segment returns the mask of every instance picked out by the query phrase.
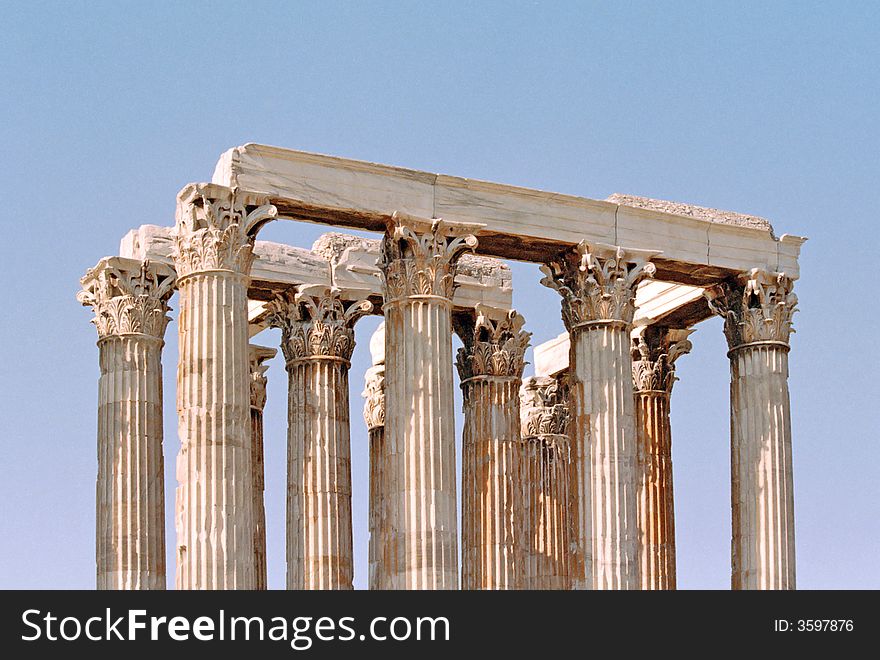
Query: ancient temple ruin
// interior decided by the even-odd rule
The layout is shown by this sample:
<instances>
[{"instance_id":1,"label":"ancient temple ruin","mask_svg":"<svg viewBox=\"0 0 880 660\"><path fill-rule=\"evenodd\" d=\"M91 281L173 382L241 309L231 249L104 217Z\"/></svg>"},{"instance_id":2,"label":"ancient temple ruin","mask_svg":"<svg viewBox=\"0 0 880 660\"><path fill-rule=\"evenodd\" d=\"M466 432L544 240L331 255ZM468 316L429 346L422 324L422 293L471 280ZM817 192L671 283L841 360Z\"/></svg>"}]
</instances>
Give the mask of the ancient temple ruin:
<instances>
[{"instance_id":1,"label":"ancient temple ruin","mask_svg":"<svg viewBox=\"0 0 880 660\"><path fill-rule=\"evenodd\" d=\"M795 571L788 357L801 237L775 234L767 220L735 213L622 195L600 201L248 143L222 155L211 182L186 185L178 196L175 226L142 226L123 237L119 255L104 258L83 277L80 301L94 309L99 351L96 585L102 589L163 589L166 584L161 362L170 298L178 291L177 411L181 446L176 462L176 587L182 589L266 589L263 421L267 364L278 350L251 342L267 326L280 328L288 381L287 588L350 589L353 583L349 371L359 317L383 314L385 322L369 341L374 363L366 375L363 415L369 430L369 587L379 589L675 589L676 571L669 406L677 360L689 351L693 326L715 314L723 316L731 366L732 584L733 589L794 589ZM557 301L567 333L535 348L535 374L523 374L528 321L511 308L511 273L501 258L540 263L549 299ZM261 226L281 219L333 226L310 250L257 240ZM465 405L461 457L456 457L452 369L459 373ZM345 234L345 228L375 232L376 240ZM464 346L453 356L452 333Z\"/></svg>"}]
</instances>

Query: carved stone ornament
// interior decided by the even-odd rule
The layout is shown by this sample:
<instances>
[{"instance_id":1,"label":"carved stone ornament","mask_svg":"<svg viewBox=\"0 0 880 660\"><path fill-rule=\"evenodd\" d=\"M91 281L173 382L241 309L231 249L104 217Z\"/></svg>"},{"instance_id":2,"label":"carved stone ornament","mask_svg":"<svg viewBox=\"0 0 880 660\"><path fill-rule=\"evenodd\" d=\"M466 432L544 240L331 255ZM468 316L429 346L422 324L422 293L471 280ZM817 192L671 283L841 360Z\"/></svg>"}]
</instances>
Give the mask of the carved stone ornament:
<instances>
[{"instance_id":1,"label":"carved stone ornament","mask_svg":"<svg viewBox=\"0 0 880 660\"><path fill-rule=\"evenodd\" d=\"M674 363L681 356L690 352L693 344L686 338L694 331L689 329L674 329L649 326L644 328L638 337L632 339L632 369L634 390L638 392L659 391L670 393L676 380Z\"/></svg>"},{"instance_id":2,"label":"carved stone ornament","mask_svg":"<svg viewBox=\"0 0 880 660\"><path fill-rule=\"evenodd\" d=\"M131 334L142 334L161 339L170 320L167 314L170 309L168 301L174 290L175 278L173 269L164 265L119 258L103 259L95 268L89 270L81 281L83 288L77 295L77 300L85 306L91 306L95 313L94 323L100 338Z\"/></svg>"},{"instance_id":3,"label":"carved stone ornament","mask_svg":"<svg viewBox=\"0 0 880 660\"><path fill-rule=\"evenodd\" d=\"M776 273L756 268L742 275L735 284L722 284L706 291L706 297L711 310L724 319L724 331L730 350L756 343L775 343L787 345L792 332L792 318L797 309L797 298L793 291L793 280L782 273Z\"/></svg>"},{"instance_id":4,"label":"carved stone ornament","mask_svg":"<svg viewBox=\"0 0 880 660\"><path fill-rule=\"evenodd\" d=\"M279 296L267 305L267 323L282 330L282 350L288 363L299 360L319 358L335 358L346 362L350 360L355 345L354 326L358 319L374 310L372 303L366 300L349 303L340 299L338 289L326 288L317 293L302 291L290 296Z\"/></svg>"},{"instance_id":5,"label":"carved stone ornament","mask_svg":"<svg viewBox=\"0 0 880 660\"><path fill-rule=\"evenodd\" d=\"M413 296L435 296L451 300L453 295L455 270L458 257L466 249L474 249L477 245L477 238L469 232L476 229L480 225L448 223L438 219L427 221L395 213L381 245L381 256L378 263L384 283L386 303Z\"/></svg>"},{"instance_id":6,"label":"carved stone ornament","mask_svg":"<svg viewBox=\"0 0 880 660\"><path fill-rule=\"evenodd\" d=\"M524 380L520 391L522 436L526 437L550 435L566 435L569 419L569 412L563 386L555 377L530 377Z\"/></svg>"},{"instance_id":7,"label":"carved stone ornament","mask_svg":"<svg viewBox=\"0 0 880 660\"><path fill-rule=\"evenodd\" d=\"M266 394L267 378L265 374L269 365L263 363L274 356L278 352L274 349L250 344L249 349L250 379L250 408L262 411L264 409L266 401Z\"/></svg>"},{"instance_id":8,"label":"carved stone ornament","mask_svg":"<svg viewBox=\"0 0 880 660\"><path fill-rule=\"evenodd\" d=\"M511 309L503 319L495 321L490 318L487 309L481 305L477 305L475 319L457 320L458 330L465 347L459 349L457 357L457 367L462 381L480 376L500 377L520 379L525 365L525 353L528 347L531 334L522 330L525 323L524 317Z\"/></svg>"},{"instance_id":9,"label":"carved stone ornament","mask_svg":"<svg viewBox=\"0 0 880 660\"><path fill-rule=\"evenodd\" d=\"M632 323L635 310L634 300L637 286L643 279L654 276L657 268L647 260L657 253L640 250L627 250L620 247L591 244L583 241L576 246L562 253L555 259L540 267L545 276L540 282L556 291L563 297L562 314L566 328L571 332L582 326L598 322L617 322L628 325Z\"/></svg>"},{"instance_id":10,"label":"carved stone ornament","mask_svg":"<svg viewBox=\"0 0 880 660\"><path fill-rule=\"evenodd\" d=\"M378 365L368 369L365 376L365 389L362 395L365 400L363 415L368 430L385 426L385 365Z\"/></svg>"},{"instance_id":11,"label":"carved stone ornament","mask_svg":"<svg viewBox=\"0 0 880 660\"><path fill-rule=\"evenodd\" d=\"M259 227L276 217L278 210L268 202L268 197L214 184L189 184L178 194L173 253L178 274L182 278L194 272L225 270L248 275L253 259L253 248L254 238Z\"/></svg>"}]
</instances>

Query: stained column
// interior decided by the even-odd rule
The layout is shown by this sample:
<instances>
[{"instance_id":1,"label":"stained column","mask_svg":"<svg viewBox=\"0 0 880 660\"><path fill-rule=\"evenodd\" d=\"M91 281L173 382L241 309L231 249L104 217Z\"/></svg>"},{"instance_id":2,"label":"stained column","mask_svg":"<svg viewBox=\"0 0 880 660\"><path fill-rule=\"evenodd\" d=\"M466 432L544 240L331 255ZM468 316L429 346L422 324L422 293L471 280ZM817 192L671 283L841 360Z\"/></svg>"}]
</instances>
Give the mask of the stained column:
<instances>
[{"instance_id":1,"label":"stained column","mask_svg":"<svg viewBox=\"0 0 880 660\"><path fill-rule=\"evenodd\" d=\"M417 219L394 214L382 244L380 267L383 276L386 349L385 489L387 510L386 547L388 589L456 589L459 585L456 517L456 486L451 312L456 262L463 249L476 247L477 239L471 234L478 226Z\"/></svg>"},{"instance_id":2,"label":"stained column","mask_svg":"<svg viewBox=\"0 0 880 660\"><path fill-rule=\"evenodd\" d=\"M463 392L464 424L462 443L462 555L461 585L463 589L520 589L525 587L526 540L524 527L526 510L522 485L522 443L520 435L520 406L519 395L525 354L531 334L523 331L524 318L513 310L500 320L490 319L489 310L477 305L476 314L460 314L454 323L465 347L458 351L457 364Z\"/></svg>"},{"instance_id":3,"label":"stained column","mask_svg":"<svg viewBox=\"0 0 880 660\"><path fill-rule=\"evenodd\" d=\"M212 184L192 184L181 190L178 201L173 250L180 294L178 388L179 433L181 446L177 462L178 484L176 522L178 540L177 589L254 589L257 584L254 562L254 532L247 299L254 235L261 224L275 217L275 210L263 197Z\"/></svg>"},{"instance_id":4,"label":"stained column","mask_svg":"<svg viewBox=\"0 0 880 660\"><path fill-rule=\"evenodd\" d=\"M789 341L797 299L793 291L793 280L782 274L753 269L734 282L707 292L711 309L725 319L724 331L728 342L731 376L732 589L794 589L796 583L790 401L788 383L788 363Z\"/></svg>"},{"instance_id":5,"label":"stained column","mask_svg":"<svg viewBox=\"0 0 880 660\"><path fill-rule=\"evenodd\" d=\"M287 298L280 298L269 304L269 324L282 329L282 346L289 378L288 438L287 557L287 589L353 589L353 570L351 491L350 427L348 376L354 344L354 323L362 316L372 311L372 304L365 300L350 304L341 300L337 290L308 289Z\"/></svg>"},{"instance_id":6,"label":"stained column","mask_svg":"<svg viewBox=\"0 0 880 660\"><path fill-rule=\"evenodd\" d=\"M569 440L567 433L568 415L564 386L554 377L531 377L524 380L521 389L521 432L523 441L521 483L526 510L524 525L526 552L525 589L564 590L572 588L569 570L571 511L571 490L569 474L571 466Z\"/></svg>"},{"instance_id":7,"label":"stained column","mask_svg":"<svg viewBox=\"0 0 880 660\"><path fill-rule=\"evenodd\" d=\"M656 253L581 242L541 268L546 275L542 283L558 291L562 297L562 317L571 338L570 369L571 405L571 433L576 495L574 564L572 568L573 589L637 589L639 585L639 542L637 516L637 495L638 483L630 343L636 287L643 278L653 275L655 268L647 260Z\"/></svg>"},{"instance_id":8,"label":"stained column","mask_svg":"<svg viewBox=\"0 0 880 660\"><path fill-rule=\"evenodd\" d=\"M382 554L385 548L385 503L384 464L385 386L384 344L384 323L378 329L371 339L370 344L373 364L365 373L365 388L362 394L365 399L363 413L369 436L369 568L368 586L370 590L384 589L387 582L385 569L386 561Z\"/></svg>"},{"instance_id":9,"label":"stained column","mask_svg":"<svg viewBox=\"0 0 880 660\"><path fill-rule=\"evenodd\" d=\"M668 590L676 588L676 563L670 411L670 398L675 376L675 360L691 350L691 343L686 339L692 330L647 326L633 339L633 379L636 415L638 487L638 511L641 588L647 590Z\"/></svg>"},{"instance_id":10,"label":"stained column","mask_svg":"<svg viewBox=\"0 0 880 660\"><path fill-rule=\"evenodd\" d=\"M255 590L267 590L266 537L266 523L264 493L265 482L263 422L263 411L266 401L267 372L268 366L264 363L276 355L276 349L251 344L249 347L251 432L253 509L254 523L254 539L253 543L256 581Z\"/></svg>"},{"instance_id":11,"label":"stained column","mask_svg":"<svg viewBox=\"0 0 880 660\"><path fill-rule=\"evenodd\" d=\"M98 337L100 367L97 434L98 473L96 487L96 565L98 589L166 589L165 553L163 429L161 355L168 318L168 299L173 292L174 270L163 265L118 258L105 258L82 278L83 290L77 295L80 302L93 308Z\"/></svg>"}]
</instances>

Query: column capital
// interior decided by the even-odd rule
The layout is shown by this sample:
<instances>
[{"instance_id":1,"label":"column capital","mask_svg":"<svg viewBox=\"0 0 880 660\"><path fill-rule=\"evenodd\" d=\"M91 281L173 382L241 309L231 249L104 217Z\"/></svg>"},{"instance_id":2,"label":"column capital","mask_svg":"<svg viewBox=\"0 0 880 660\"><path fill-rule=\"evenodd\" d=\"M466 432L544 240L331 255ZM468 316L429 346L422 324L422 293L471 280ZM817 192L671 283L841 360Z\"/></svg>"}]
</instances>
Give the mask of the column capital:
<instances>
[{"instance_id":1,"label":"column capital","mask_svg":"<svg viewBox=\"0 0 880 660\"><path fill-rule=\"evenodd\" d=\"M163 339L165 330L170 319L167 314L170 309L167 301L173 293L175 284L175 271L165 264L116 257L105 257L81 279L82 290L77 293L77 300L85 306L91 306L96 315L92 321L97 328L99 339L113 336L139 334Z\"/></svg>"},{"instance_id":2,"label":"column capital","mask_svg":"<svg viewBox=\"0 0 880 660\"><path fill-rule=\"evenodd\" d=\"M172 253L179 277L183 278L193 273L208 271L230 271L248 275L253 259L253 244L256 233L261 226L277 216L277 209L270 204L268 196L244 191L215 184L196 183L185 186L177 196L176 220Z\"/></svg>"},{"instance_id":3,"label":"column capital","mask_svg":"<svg viewBox=\"0 0 880 660\"><path fill-rule=\"evenodd\" d=\"M461 315L455 319L456 330L465 345L459 349L456 362L459 374L463 382L471 378L490 377L521 379L525 362L524 357L532 334L522 330L525 323L524 317L511 309L501 320L494 320L489 317L489 309L481 305L476 305L474 316Z\"/></svg>"},{"instance_id":4,"label":"column capital","mask_svg":"<svg viewBox=\"0 0 880 660\"><path fill-rule=\"evenodd\" d=\"M385 426L385 365L374 365L367 370L365 376L365 388L362 394L365 400L363 414L368 431Z\"/></svg>"},{"instance_id":5,"label":"column capital","mask_svg":"<svg viewBox=\"0 0 880 660\"><path fill-rule=\"evenodd\" d=\"M690 352L693 346L687 338L694 329L676 329L652 325L640 329L639 333L632 340L632 368L634 391L639 392L664 392L669 395L676 380L674 363L681 356Z\"/></svg>"},{"instance_id":6,"label":"column capital","mask_svg":"<svg viewBox=\"0 0 880 660\"><path fill-rule=\"evenodd\" d=\"M320 359L329 359L349 363L355 344L354 325L358 319L374 310L372 303L365 299L354 302L345 302L340 297L338 288L308 288L291 295L278 295L274 301L267 304L267 320L269 325L282 329L282 350L288 365L299 360Z\"/></svg>"},{"instance_id":7,"label":"column capital","mask_svg":"<svg viewBox=\"0 0 880 660\"><path fill-rule=\"evenodd\" d=\"M454 279L456 263L461 253L467 249L475 249L478 242L474 233L483 226L475 223L452 223L437 219L427 220L395 212L389 221L382 243L379 267L383 281L386 304L408 297L428 297L443 298L451 302L455 286Z\"/></svg>"},{"instance_id":8,"label":"column capital","mask_svg":"<svg viewBox=\"0 0 880 660\"><path fill-rule=\"evenodd\" d=\"M568 406L565 402L563 387L557 378L546 377L530 377L523 380L520 393L521 407L521 424L523 437L527 437L547 435L566 435L570 416Z\"/></svg>"},{"instance_id":9,"label":"column capital","mask_svg":"<svg viewBox=\"0 0 880 660\"><path fill-rule=\"evenodd\" d=\"M797 309L797 298L793 291L793 279L781 273L755 268L738 276L735 282L720 284L705 292L709 307L713 312L724 319L724 332L731 351L751 345L768 345L777 344L787 348L792 329L792 318Z\"/></svg>"},{"instance_id":10,"label":"column capital","mask_svg":"<svg viewBox=\"0 0 880 660\"><path fill-rule=\"evenodd\" d=\"M250 407L255 410L261 411L264 409L266 401L266 394L267 378L265 374L268 369L268 365L263 363L268 360L274 357L277 353L277 349L251 344L250 343L249 348L250 380Z\"/></svg>"},{"instance_id":11,"label":"column capital","mask_svg":"<svg viewBox=\"0 0 880 660\"><path fill-rule=\"evenodd\" d=\"M563 297L562 314L566 328L572 332L589 325L610 324L631 325L634 316L636 287L644 279L653 276L657 269L649 260L659 253L652 251L631 249L582 241L577 245L564 251L555 259L540 267L545 276L540 282L556 291Z\"/></svg>"}]
</instances>

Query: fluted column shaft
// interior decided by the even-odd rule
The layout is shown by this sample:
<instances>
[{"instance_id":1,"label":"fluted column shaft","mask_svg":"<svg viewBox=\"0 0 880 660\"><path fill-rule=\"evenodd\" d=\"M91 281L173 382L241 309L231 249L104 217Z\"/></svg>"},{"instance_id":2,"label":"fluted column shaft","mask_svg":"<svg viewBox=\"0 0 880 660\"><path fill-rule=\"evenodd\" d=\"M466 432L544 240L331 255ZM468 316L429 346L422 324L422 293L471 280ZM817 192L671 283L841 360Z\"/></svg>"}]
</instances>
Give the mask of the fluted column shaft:
<instances>
[{"instance_id":1,"label":"fluted column shaft","mask_svg":"<svg viewBox=\"0 0 880 660\"><path fill-rule=\"evenodd\" d=\"M669 419L669 395L665 392L649 391L636 393L636 408L638 441L637 454L637 466L641 481L639 491L638 510L641 545L641 588L647 590L661 590L676 589L675 537L671 451L671 431Z\"/></svg>"},{"instance_id":2,"label":"fluted column shaft","mask_svg":"<svg viewBox=\"0 0 880 660\"><path fill-rule=\"evenodd\" d=\"M458 353L458 368L462 381L465 420L462 441L462 589L524 589L526 551L525 524L526 510L522 485L522 443L520 435L520 407L519 392L529 334L521 331L525 319L512 311L503 320L493 321L479 305L475 320L467 317L458 322L458 331L465 345Z\"/></svg>"},{"instance_id":3,"label":"fluted column shaft","mask_svg":"<svg viewBox=\"0 0 880 660\"><path fill-rule=\"evenodd\" d=\"M254 531L253 543L256 581L255 590L267 590L266 529L265 503L264 498L265 482L263 422L263 411L266 401L266 390L267 380L265 373L268 368L263 362L276 354L277 350L251 344L249 353L250 363L250 397L251 429L252 473Z\"/></svg>"},{"instance_id":4,"label":"fluted column shaft","mask_svg":"<svg viewBox=\"0 0 880 660\"><path fill-rule=\"evenodd\" d=\"M178 386L177 401L181 447L177 462L177 525L178 543L177 589L253 589L257 586L255 566L248 334L247 293L253 245L252 234L259 223L274 216L274 208L265 205L263 199L211 184L190 185L179 194L174 252L180 295Z\"/></svg>"},{"instance_id":5,"label":"fluted column shaft","mask_svg":"<svg viewBox=\"0 0 880 660\"><path fill-rule=\"evenodd\" d=\"M792 280L784 275L755 269L741 277L735 285L710 292L710 307L725 318L725 332L730 346L731 382L732 589L794 589L796 585L791 421L788 382L788 342L797 301Z\"/></svg>"},{"instance_id":6,"label":"fluted column shaft","mask_svg":"<svg viewBox=\"0 0 880 660\"><path fill-rule=\"evenodd\" d=\"M366 373L365 402L363 415L369 434L369 573L368 585L371 590L384 589L387 582L385 575L386 559L382 556L386 546L385 540L386 514L385 508L384 427L385 417L384 364L372 366Z\"/></svg>"},{"instance_id":7,"label":"fluted column shaft","mask_svg":"<svg viewBox=\"0 0 880 660\"><path fill-rule=\"evenodd\" d=\"M270 304L270 323L282 328L282 346L289 376L288 421L287 571L288 589L353 589L353 561L351 495L350 424L348 375L354 343L354 322L373 307L368 301L345 304L333 290L311 293L302 291L289 300L281 298Z\"/></svg>"},{"instance_id":8,"label":"fluted column shaft","mask_svg":"<svg viewBox=\"0 0 880 660\"><path fill-rule=\"evenodd\" d=\"M639 336L633 341L633 379L636 415L638 490L638 521L640 541L640 574L641 588L647 590L668 590L676 588L676 567L673 480L671 447L670 398L675 378L675 360L691 350L691 343L686 339L692 330L650 326L640 330Z\"/></svg>"},{"instance_id":9,"label":"fluted column shaft","mask_svg":"<svg viewBox=\"0 0 880 660\"><path fill-rule=\"evenodd\" d=\"M387 521L387 587L391 589L457 589L458 579L454 410L452 367L451 313L455 263L461 250L477 245L474 236L461 236L451 240L447 237L463 233L462 226L404 218L396 215L384 239L381 266L384 285L386 392L385 454Z\"/></svg>"},{"instance_id":10,"label":"fluted column shaft","mask_svg":"<svg viewBox=\"0 0 880 660\"><path fill-rule=\"evenodd\" d=\"M100 365L97 435L98 472L96 486L96 568L98 589L166 589L165 551L162 373L161 357L168 299L172 292L173 272L166 267L119 259L106 259L84 277L80 300L95 309Z\"/></svg>"},{"instance_id":11,"label":"fluted column shaft","mask_svg":"<svg viewBox=\"0 0 880 660\"><path fill-rule=\"evenodd\" d=\"M289 376L288 497L288 589L352 589L353 563L351 508L351 476L348 386L349 363L331 359L299 360L288 365Z\"/></svg>"},{"instance_id":12,"label":"fluted column shaft","mask_svg":"<svg viewBox=\"0 0 880 660\"><path fill-rule=\"evenodd\" d=\"M646 276L652 275L655 269L647 260L653 253L582 243L543 268L547 276L542 282L559 291L563 298L563 317L571 337L570 376L572 422L571 429L577 509L575 522L577 556L573 588L616 589L637 589L639 585L639 537L637 517L638 474L636 468L636 445L630 347L630 337L636 285Z\"/></svg>"},{"instance_id":13,"label":"fluted column shaft","mask_svg":"<svg viewBox=\"0 0 880 660\"><path fill-rule=\"evenodd\" d=\"M385 453L384 442L384 427L369 428L369 531L370 535L369 546L369 565L368 588L372 590L386 589L385 569L386 561L382 554L386 546L384 539L386 523L386 516L384 503L385 497L385 479L383 463Z\"/></svg>"},{"instance_id":14,"label":"fluted column shaft","mask_svg":"<svg viewBox=\"0 0 880 660\"><path fill-rule=\"evenodd\" d=\"M733 536L732 551L732 589L795 589L795 560L794 511L790 405L788 383L788 349L778 346L743 347L731 354L731 467Z\"/></svg>"},{"instance_id":15,"label":"fluted column shaft","mask_svg":"<svg viewBox=\"0 0 880 660\"><path fill-rule=\"evenodd\" d=\"M484 379L477 377L463 383L464 403L462 521L462 589L524 589L525 559L524 517L526 510L521 490L522 448L519 438L519 379Z\"/></svg>"},{"instance_id":16,"label":"fluted column shaft","mask_svg":"<svg viewBox=\"0 0 880 660\"><path fill-rule=\"evenodd\" d=\"M570 485L570 444L567 434L568 412L561 386L555 378L532 378L525 379L521 392L522 407L523 465L521 477L526 509L525 530L527 556L525 575L525 589L566 590L571 588L570 563L571 496Z\"/></svg>"}]
</instances>

